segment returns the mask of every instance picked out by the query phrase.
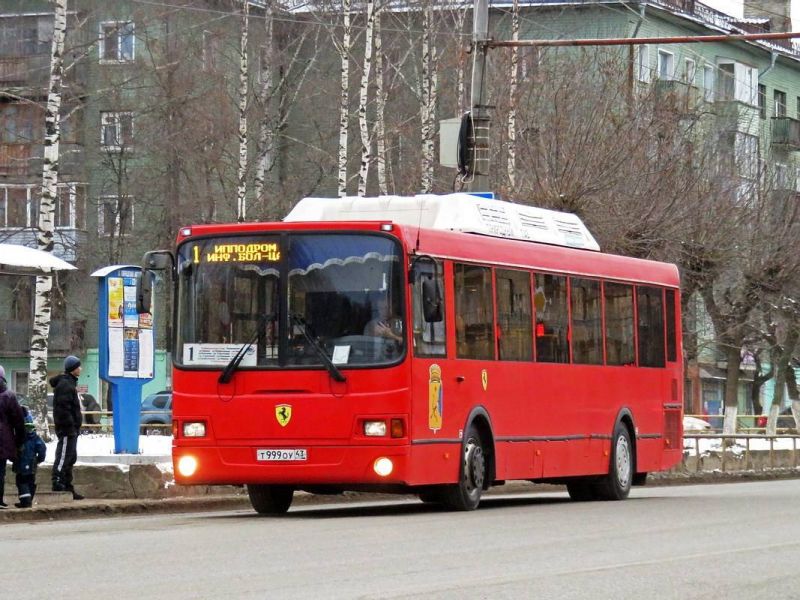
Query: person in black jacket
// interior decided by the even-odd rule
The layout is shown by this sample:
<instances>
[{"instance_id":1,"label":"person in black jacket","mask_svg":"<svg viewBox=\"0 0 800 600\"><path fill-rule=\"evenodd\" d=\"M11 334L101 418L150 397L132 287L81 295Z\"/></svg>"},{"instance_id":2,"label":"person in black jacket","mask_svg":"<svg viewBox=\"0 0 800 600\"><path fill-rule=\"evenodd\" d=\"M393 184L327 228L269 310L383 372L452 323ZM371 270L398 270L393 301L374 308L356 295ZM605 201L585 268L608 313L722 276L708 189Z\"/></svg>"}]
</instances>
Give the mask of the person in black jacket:
<instances>
[{"instance_id":1,"label":"person in black jacket","mask_svg":"<svg viewBox=\"0 0 800 600\"><path fill-rule=\"evenodd\" d=\"M54 388L53 401L53 418L56 435L58 440L52 473L52 490L57 492L64 491L71 492L74 500L80 500L84 497L74 490L72 469L77 459L77 440L82 424L82 416L79 397L76 388L81 369L81 363L79 358L71 355L64 360L64 373L50 379L50 385Z\"/></svg>"},{"instance_id":2,"label":"person in black jacket","mask_svg":"<svg viewBox=\"0 0 800 600\"><path fill-rule=\"evenodd\" d=\"M19 404L14 393L7 387L4 368L0 365L0 510L8 507L4 500L4 486L7 460L14 460L17 456L17 450L24 440L25 436L24 418L22 408Z\"/></svg>"}]
</instances>

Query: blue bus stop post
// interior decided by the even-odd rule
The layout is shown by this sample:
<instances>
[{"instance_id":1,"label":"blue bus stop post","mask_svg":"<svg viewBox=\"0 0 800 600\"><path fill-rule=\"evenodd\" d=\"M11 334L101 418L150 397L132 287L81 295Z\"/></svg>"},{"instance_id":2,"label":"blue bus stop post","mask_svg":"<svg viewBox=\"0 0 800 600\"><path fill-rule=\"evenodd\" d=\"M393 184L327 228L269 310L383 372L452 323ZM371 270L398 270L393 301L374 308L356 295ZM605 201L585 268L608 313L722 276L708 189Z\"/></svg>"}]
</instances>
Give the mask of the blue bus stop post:
<instances>
[{"instance_id":1,"label":"blue bus stop post","mask_svg":"<svg viewBox=\"0 0 800 600\"><path fill-rule=\"evenodd\" d=\"M152 316L147 317L137 315L133 290L141 269L135 266L117 265L97 270L92 276L98 277L99 361L99 376L109 383L113 405L113 418L115 453L138 454L142 390L143 386L153 378L155 327Z\"/></svg>"}]
</instances>

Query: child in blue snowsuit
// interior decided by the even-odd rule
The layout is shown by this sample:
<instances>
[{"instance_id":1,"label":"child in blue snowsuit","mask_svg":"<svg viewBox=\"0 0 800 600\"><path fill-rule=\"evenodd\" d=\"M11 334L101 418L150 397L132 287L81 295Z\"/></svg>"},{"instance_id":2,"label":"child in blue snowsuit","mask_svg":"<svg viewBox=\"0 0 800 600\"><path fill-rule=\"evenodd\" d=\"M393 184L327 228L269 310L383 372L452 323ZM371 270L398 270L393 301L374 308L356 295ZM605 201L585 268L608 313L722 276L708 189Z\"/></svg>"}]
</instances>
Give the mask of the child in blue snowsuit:
<instances>
[{"instance_id":1,"label":"child in blue snowsuit","mask_svg":"<svg viewBox=\"0 0 800 600\"><path fill-rule=\"evenodd\" d=\"M13 464L12 468L16 475L16 482L20 501L14 504L18 508L31 508L36 489L36 475L37 465L44 461L46 456L46 446L36 432L32 417L28 411L24 408L25 416L26 437L17 459Z\"/></svg>"}]
</instances>

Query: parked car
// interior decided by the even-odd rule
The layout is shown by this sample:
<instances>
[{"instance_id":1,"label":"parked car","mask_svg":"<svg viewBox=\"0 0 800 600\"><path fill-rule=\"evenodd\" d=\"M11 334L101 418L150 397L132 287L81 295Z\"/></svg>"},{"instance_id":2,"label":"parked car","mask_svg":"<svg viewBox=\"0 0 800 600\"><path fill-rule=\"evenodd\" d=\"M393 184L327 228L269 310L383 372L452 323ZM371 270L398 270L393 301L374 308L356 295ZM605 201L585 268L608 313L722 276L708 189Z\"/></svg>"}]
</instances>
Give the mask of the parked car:
<instances>
[{"instance_id":1,"label":"parked car","mask_svg":"<svg viewBox=\"0 0 800 600\"><path fill-rule=\"evenodd\" d=\"M777 424L777 429L782 430L796 430L796 423L790 406L779 413ZM760 428L765 428L767 424L768 415L761 415L756 418L756 426Z\"/></svg>"},{"instance_id":2,"label":"parked car","mask_svg":"<svg viewBox=\"0 0 800 600\"><path fill-rule=\"evenodd\" d=\"M711 430L711 426L708 422L698 418L689 416L683 416L683 426L684 432L705 432Z\"/></svg>"},{"instance_id":3,"label":"parked car","mask_svg":"<svg viewBox=\"0 0 800 600\"><path fill-rule=\"evenodd\" d=\"M149 434L167 434L171 433L172 416L172 392L169 390L164 390L159 392L149 395L142 400L140 423L142 433Z\"/></svg>"}]
</instances>

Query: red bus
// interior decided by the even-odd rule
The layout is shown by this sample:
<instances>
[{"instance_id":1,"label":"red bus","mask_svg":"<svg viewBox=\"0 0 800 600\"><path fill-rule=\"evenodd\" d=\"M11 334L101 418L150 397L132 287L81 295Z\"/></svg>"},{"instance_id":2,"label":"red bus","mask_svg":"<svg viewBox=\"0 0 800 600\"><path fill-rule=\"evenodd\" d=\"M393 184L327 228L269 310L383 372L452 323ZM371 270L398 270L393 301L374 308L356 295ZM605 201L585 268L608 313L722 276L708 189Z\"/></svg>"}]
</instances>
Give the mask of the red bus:
<instances>
[{"instance_id":1,"label":"red bus","mask_svg":"<svg viewBox=\"0 0 800 600\"><path fill-rule=\"evenodd\" d=\"M632 485L643 485L648 473L669 468L680 460L682 431L682 371L679 275L674 265L601 253L577 217L463 194L406 198L305 199L282 222L198 225L180 229L174 261L173 456L177 484L245 484L255 511L268 514L287 512L295 490L327 494L351 490L410 493L457 510L476 509L484 490L512 479L564 484L573 500L626 499ZM145 255L145 268L164 268L165 255L160 251Z\"/></svg>"}]
</instances>

